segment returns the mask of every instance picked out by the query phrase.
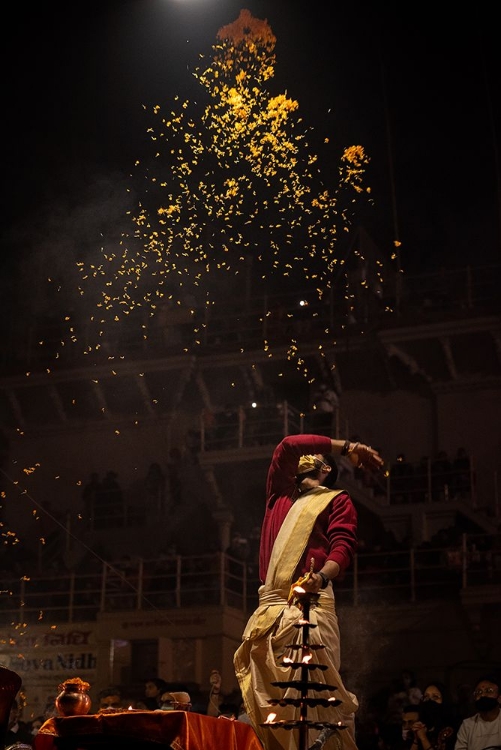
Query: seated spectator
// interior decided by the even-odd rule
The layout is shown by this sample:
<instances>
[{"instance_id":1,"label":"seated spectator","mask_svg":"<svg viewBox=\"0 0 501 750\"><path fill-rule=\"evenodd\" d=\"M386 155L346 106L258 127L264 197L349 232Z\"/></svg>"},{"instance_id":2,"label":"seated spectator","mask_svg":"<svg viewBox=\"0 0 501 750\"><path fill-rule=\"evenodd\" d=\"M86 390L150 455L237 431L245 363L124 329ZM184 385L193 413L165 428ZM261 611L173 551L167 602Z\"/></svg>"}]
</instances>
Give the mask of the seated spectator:
<instances>
[{"instance_id":1,"label":"seated spectator","mask_svg":"<svg viewBox=\"0 0 501 750\"><path fill-rule=\"evenodd\" d=\"M123 708L121 688L115 686L111 686L101 690L98 694L98 713L110 709L119 709Z\"/></svg>"},{"instance_id":2,"label":"seated spectator","mask_svg":"<svg viewBox=\"0 0 501 750\"><path fill-rule=\"evenodd\" d=\"M152 677L145 682L144 691L145 696L142 702L147 710L155 710L161 708L161 696L168 691L168 685L166 681L161 678L156 677Z\"/></svg>"},{"instance_id":3,"label":"seated spectator","mask_svg":"<svg viewBox=\"0 0 501 750\"><path fill-rule=\"evenodd\" d=\"M382 722L379 733L380 737L380 750L410 750L414 740L412 728L415 723L419 720L419 708L415 705L405 705L402 709L400 721L398 723L392 722Z\"/></svg>"},{"instance_id":4,"label":"seated spectator","mask_svg":"<svg viewBox=\"0 0 501 750\"><path fill-rule=\"evenodd\" d=\"M192 706L191 699L189 693L185 691L167 691L162 694L160 699L161 703L160 708L165 711L180 710L188 712L191 710Z\"/></svg>"},{"instance_id":5,"label":"seated spectator","mask_svg":"<svg viewBox=\"0 0 501 750\"><path fill-rule=\"evenodd\" d=\"M501 746L501 680L497 674L488 674L478 680L473 691L476 713L471 717L464 719L459 726L454 750L498 750Z\"/></svg>"},{"instance_id":6,"label":"seated spectator","mask_svg":"<svg viewBox=\"0 0 501 750\"><path fill-rule=\"evenodd\" d=\"M432 701L440 704L447 708L449 714L452 710L451 704L452 703L445 685L440 681L435 680L428 683L425 687L423 691L422 703Z\"/></svg>"},{"instance_id":7,"label":"seated spectator","mask_svg":"<svg viewBox=\"0 0 501 750\"><path fill-rule=\"evenodd\" d=\"M419 708L419 719L412 727L414 735L412 750L427 750L431 748L435 750L453 750L456 739L456 730L451 703L448 699L445 686L437 681L433 681L424 688L422 702Z\"/></svg>"}]
</instances>

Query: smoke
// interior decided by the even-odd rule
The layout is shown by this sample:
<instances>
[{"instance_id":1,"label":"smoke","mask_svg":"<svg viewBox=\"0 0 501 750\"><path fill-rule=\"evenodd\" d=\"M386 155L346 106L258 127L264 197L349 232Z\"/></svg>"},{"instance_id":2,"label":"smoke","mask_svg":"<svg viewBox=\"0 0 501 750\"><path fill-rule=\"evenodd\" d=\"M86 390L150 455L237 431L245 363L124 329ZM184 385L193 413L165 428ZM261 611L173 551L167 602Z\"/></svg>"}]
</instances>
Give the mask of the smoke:
<instances>
[{"instance_id":1,"label":"smoke","mask_svg":"<svg viewBox=\"0 0 501 750\"><path fill-rule=\"evenodd\" d=\"M73 184L61 180L58 192L53 185L50 196L34 210L29 210L9 228L3 239L5 249L2 278L2 298L10 301L10 308L15 305L17 319L22 318L21 323L42 316L53 319L79 307L77 260L89 262L98 257L101 247L117 244L123 231L131 225L126 213L131 207L133 196L129 191L126 176L117 172L106 174L89 171L83 175L73 175Z\"/></svg>"}]
</instances>

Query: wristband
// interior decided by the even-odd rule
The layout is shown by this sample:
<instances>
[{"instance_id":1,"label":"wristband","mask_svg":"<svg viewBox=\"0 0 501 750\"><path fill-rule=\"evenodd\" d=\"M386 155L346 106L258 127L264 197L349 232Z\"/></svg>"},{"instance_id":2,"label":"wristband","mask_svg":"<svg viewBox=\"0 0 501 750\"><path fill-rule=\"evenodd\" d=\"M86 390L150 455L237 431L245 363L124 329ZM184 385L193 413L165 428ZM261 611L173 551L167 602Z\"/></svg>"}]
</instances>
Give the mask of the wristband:
<instances>
[{"instance_id":1,"label":"wristband","mask_svg":"<svg viewBox=\"0 0 501 750\"><path fill-rule=\"evenodd\" d=\"M330 581L330 580L324 573L320 571L318 574L322 579L322 582L321 589L325 589L328 585Z\"/></svg>"},{"instance_id":2,"label":"wristband","mask_svg":"<svg viewBox=\"0 0 501 750\"><path fill-rule=\"evenodd\" d=\"M346 456L348 453L350 445L350 441L348 440L345 441L340 453L341 456Z\"/></svg>"}]
</instances>

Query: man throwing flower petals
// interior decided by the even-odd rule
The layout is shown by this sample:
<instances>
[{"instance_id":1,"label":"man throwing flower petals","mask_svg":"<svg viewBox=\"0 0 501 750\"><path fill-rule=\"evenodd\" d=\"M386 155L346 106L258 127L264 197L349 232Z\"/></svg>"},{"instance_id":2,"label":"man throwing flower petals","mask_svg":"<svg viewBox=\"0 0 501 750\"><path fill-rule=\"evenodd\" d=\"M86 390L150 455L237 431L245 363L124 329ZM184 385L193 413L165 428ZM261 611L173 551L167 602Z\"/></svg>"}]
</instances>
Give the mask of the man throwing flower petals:
<instances>
[{"instance_id":1,"label":"man throwing flower petals","mask_svg":"<svg viewBox=\"0 0 501 750\"><path fill-rule=\"evenodd\" d=\"M292 584L300 579L305 592L318 595L318 604L310 612L310 644L325 646L315 650L315 661L327 666L314 681L337 687L334 691L322 690L321 697L342 701L338 706L316 706L308 709L308 719L315 722L339 723L346 727L342 733L343 750L356 750L354 735L354 715L359 705L356 696L345 688L340 677L340 637L335 605L335 582L351 563L357 547L357 513L349 494L341 489L333 489L337 476L336 456L346 456L354 466L376 471L383 469L383 459L368 445L307 434L287 436L275 447L267 477L265 513L261 531L259 604L244 630L242 643L235 653L234 664L246 711L253 726L266 750L296 750L298 746L297 732L281 728L272 730L261 726L272 711L269 701L284 698L284 690L271 683L292 680L294 671L281 661L288 653L287 645L300 642L301 632L297 626L302 610L289 598ZM280 720L291 721L299 718L299 707L288 705L280 708ZM320 730L311 730L311 741L320 740ZM337 747L334 736L331 741L333 749ZM332 746L326 738L325 750ZM294 691L286 697L298 697Z\"/></svg>"}]
</instances>

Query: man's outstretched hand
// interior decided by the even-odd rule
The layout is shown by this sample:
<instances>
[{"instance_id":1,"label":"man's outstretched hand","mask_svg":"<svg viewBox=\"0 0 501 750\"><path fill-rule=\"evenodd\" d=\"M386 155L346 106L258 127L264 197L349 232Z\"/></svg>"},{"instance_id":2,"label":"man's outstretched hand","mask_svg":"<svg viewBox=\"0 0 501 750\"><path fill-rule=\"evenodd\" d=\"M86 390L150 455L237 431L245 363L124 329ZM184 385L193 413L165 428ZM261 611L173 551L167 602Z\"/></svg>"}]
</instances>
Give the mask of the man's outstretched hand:
<instances>
[{"instance_id":1,"label":"man's outstretched hand","mask_svg":"<svg viewBox=\"0 0 501 750\"><path fill-rule=\"evenodd\" d=\"M384 461L376 450L371 447L359 442L351 443L347 453L347 456L352 464L358 468L365 468L374 471L382 470L384 466Z\"/></svg>"}]
</instances>

